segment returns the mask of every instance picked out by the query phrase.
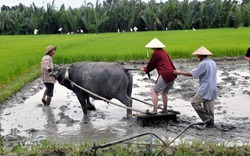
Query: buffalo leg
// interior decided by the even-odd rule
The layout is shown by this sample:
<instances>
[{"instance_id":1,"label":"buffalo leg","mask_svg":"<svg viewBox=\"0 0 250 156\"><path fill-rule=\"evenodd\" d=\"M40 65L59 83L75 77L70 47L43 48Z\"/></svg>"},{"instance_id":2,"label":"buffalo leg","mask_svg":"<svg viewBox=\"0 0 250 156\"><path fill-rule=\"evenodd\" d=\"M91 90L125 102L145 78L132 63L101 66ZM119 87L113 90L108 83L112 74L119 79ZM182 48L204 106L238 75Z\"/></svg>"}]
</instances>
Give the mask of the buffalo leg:
<instances>
[{"instance_id":1,"label":"buffalo leg","mask_svg":"<svg viewBox=\"0 0 250 156\"><path fill-rule=\"evenodd\" d=\"M132 99L130 97L126 96L125 98L123 97L119 97L117 98L120 102L124 104L128 107L132 108ZM132 110L131 109L127 109L127 118L132 118Z\"/></svg>"},{"instance_id":2,"label":"buffalo leg","mask_svg":"<svg viewBox=\"0 0 250 156\"><path fill-rule=\"evenodd\" d=\"M87 109L91 111L92 110L96 110L95 106L91 103L89 97L87 97L86 100L87 105Z\"/></svg>"},{"instance_id":3,"label":"buffalo leg","mask_svg":"<svg viewBox=\"0 0 250 156\"><path fill-rule=\"evenodd\" d=\"M79 92L77 92L75 93L81 105L84 115L85 116L87 116L87 109L86 96L85 98L81 91Z\"/></svg>"},{"instance_id":4,"label":"buffalo leg","mask_svg":"<svg viewBox=\"0 0 250 156\"><path fill-rule=\"evenodd\" d=\"M127 118L132 118L132 110L131 109L127 109ZM132 99L129 99L128 105L127 106L131 108L132 108Z\"/></svg>"},{"instance_id":5,"label":"buffalo leg","mask_svg":"<svg viewBox=\"0 0 250 156\"><path fill-rule=\"evenodd\" d=\"M76 93L76 95L81 105L83 111L84 117L83 115L84 123L88 123L89 119L89 117L87 113L87 104L86 99L87 101L86 97L85 97L82 95L84 94Z\"/></svg>"}]
</instances>

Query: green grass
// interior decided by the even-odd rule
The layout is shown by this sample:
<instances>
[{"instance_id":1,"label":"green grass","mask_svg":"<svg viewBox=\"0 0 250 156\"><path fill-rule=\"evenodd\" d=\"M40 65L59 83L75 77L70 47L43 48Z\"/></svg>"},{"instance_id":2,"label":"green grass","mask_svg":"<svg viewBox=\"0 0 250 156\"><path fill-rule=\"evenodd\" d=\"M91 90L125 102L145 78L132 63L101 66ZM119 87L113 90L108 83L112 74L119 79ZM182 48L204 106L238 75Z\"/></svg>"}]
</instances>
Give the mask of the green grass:
<instances>
[{"instance_id":1,"label":"green grass","mask_svg":"<svg viewBox=\"0 0 250 156\"><path fill-rule=\"evenodd\" d=\"M111 156L144 156L150 155L149 146L142 144L118 144L101 149L101 148L95 151L91 149L94 146L90 143L82 142L79 146L72 143L58 144L54 144L46 140L42 140L40 143L36 143L29 145L24 146L20 144L16 143L11 146L0 145L0 155L32 155L42 156L53 155L69 155L76 156L85 155L90 156L94 155ZM161 156L165 155L186 156L237 156L235 155L242 156L246 156L250 154L250 147L247 143L241 146L233 145L229 146L225 144L220 144L209 142L205 143L201 142L196 142L190 143L184 142L178 145L171 146L166 149L159 155ZM163 148L160 144L158 145L152 145L151 155L155 155L159 153ZM2 140L0 137L0 141Z\"/></svg>"},{"instance_id":2,"label":"green grass","mask_svg":"<svg viewBox=\"0 0 250 156\"><path fill-rule=\"evenodd\" d=\"M207 29L194 31L190 30L170 31L159 31L141 32L135 33L131 32L121 33L86 34L78 34L68 35L64 34L52 35L36 35L0 36L0 73L1 71L0 78L0 102L2 102L8 97L18 90L31 80L40 76L40 63L41 59L44 55L45 49L48 45L54 45L59 46L53 59L55 63L62 64L88 60L89 61L113 61L122 60L126 61L131 60L140 60L147 59L145 45L155 37L162 41L166 46L165 50L167 50L172 59L183 58L188 58L192 57L191 53L203 45L207 48L214 54L213 57L236 56L244 55L249 46L250 34L250 28L244 28L234 29L224 28L222 29Z\"/></svg>"}]
</instances>

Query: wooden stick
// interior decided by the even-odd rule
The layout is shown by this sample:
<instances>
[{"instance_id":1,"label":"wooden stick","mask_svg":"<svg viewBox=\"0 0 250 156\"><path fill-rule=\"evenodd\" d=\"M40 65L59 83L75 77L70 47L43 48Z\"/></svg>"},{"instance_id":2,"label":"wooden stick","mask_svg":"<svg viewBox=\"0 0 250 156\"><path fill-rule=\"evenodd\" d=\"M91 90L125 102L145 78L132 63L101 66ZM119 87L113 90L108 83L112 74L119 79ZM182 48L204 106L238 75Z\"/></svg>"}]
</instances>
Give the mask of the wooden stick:
<instances>
[{"instance_id":1,"label":"wooden stick","mask_svg":"<svg viewBox=\"0 0 250 156\"><path fill-rule=\"evenodd\" d=\"M84 91L102 100L114 105L124 108L138 112L145 114L147 113L147 111L143 111L130 107L124 106L126 105L121 105L117 103L111 101L92 92L86 89L81 86L78 85L72 81L73 80L68 79L72 84Z\"/></svg>"},{"instance_id":2,"label":"wooden stick","mask_svg":"<svg viewBox=\"0 0 250 156\"><path fill-rule=\"evenodd\" d=\"M153 104L146 102L136 98L132 97L131 96L132 99L143 103L150 106L153 106ZM162 109L163 109L163 108L159 106L156 108Z\"/></svg>"}]
</instances>

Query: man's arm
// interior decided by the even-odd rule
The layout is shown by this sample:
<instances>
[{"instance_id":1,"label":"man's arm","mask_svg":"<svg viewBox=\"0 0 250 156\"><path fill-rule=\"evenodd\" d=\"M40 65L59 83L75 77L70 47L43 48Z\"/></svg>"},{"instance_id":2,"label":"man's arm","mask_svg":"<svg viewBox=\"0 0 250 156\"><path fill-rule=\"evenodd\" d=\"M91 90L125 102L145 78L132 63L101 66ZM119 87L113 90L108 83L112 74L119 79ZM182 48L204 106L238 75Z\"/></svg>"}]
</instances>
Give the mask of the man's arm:
<instances>
[{"instance_id":1,"label":"man's arm","mask_svg":"<svg viewBox=\"0 0 250 156\"><path fill-rule=\"evenodd\" d=\"M245 55L245 59L249 62L250 62L250 57L246 57Z\"/></svg>"},{"instance_id":2,"label":"man's arm","mask_svg":"<svg viewBox=\"0 0 250 156\"><path fill-rule=\"evenodd\" d=\"M187 72L175 70L172 72L176 75L182 75L187 76L191 76L193 75L189 72Z\"/></svg>"}]
</instances>

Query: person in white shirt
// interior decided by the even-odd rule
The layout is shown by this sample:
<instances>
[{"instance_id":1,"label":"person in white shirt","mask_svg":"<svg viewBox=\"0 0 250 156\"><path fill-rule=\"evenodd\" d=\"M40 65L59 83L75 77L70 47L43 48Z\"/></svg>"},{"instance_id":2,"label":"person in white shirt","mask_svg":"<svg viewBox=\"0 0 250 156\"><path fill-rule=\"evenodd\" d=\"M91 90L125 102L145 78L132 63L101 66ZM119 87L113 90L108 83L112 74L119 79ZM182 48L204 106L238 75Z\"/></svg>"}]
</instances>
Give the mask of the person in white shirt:
<instances>
[{"instance_id":1,"label":"person in white shirt","mask_svg":"<svg viewBox=\"0 0 250 156\"><path fill-rule=\"evenodd\" d=\"M217 99L217 66L215 62L207 56L213 54L203 46L191 54L196 55L197 55L200 61L196 68L192 69L190 72L186 72L175 70L174 69L174 74L188 76L192 76L195 78L199 78L199 86L198 90L196 94L193 98L191 102L192 105L195 110L201 119L205 124L206 125L204 126L209 128L214 126L214 100Z\"/></svg>"}]
</instances>

